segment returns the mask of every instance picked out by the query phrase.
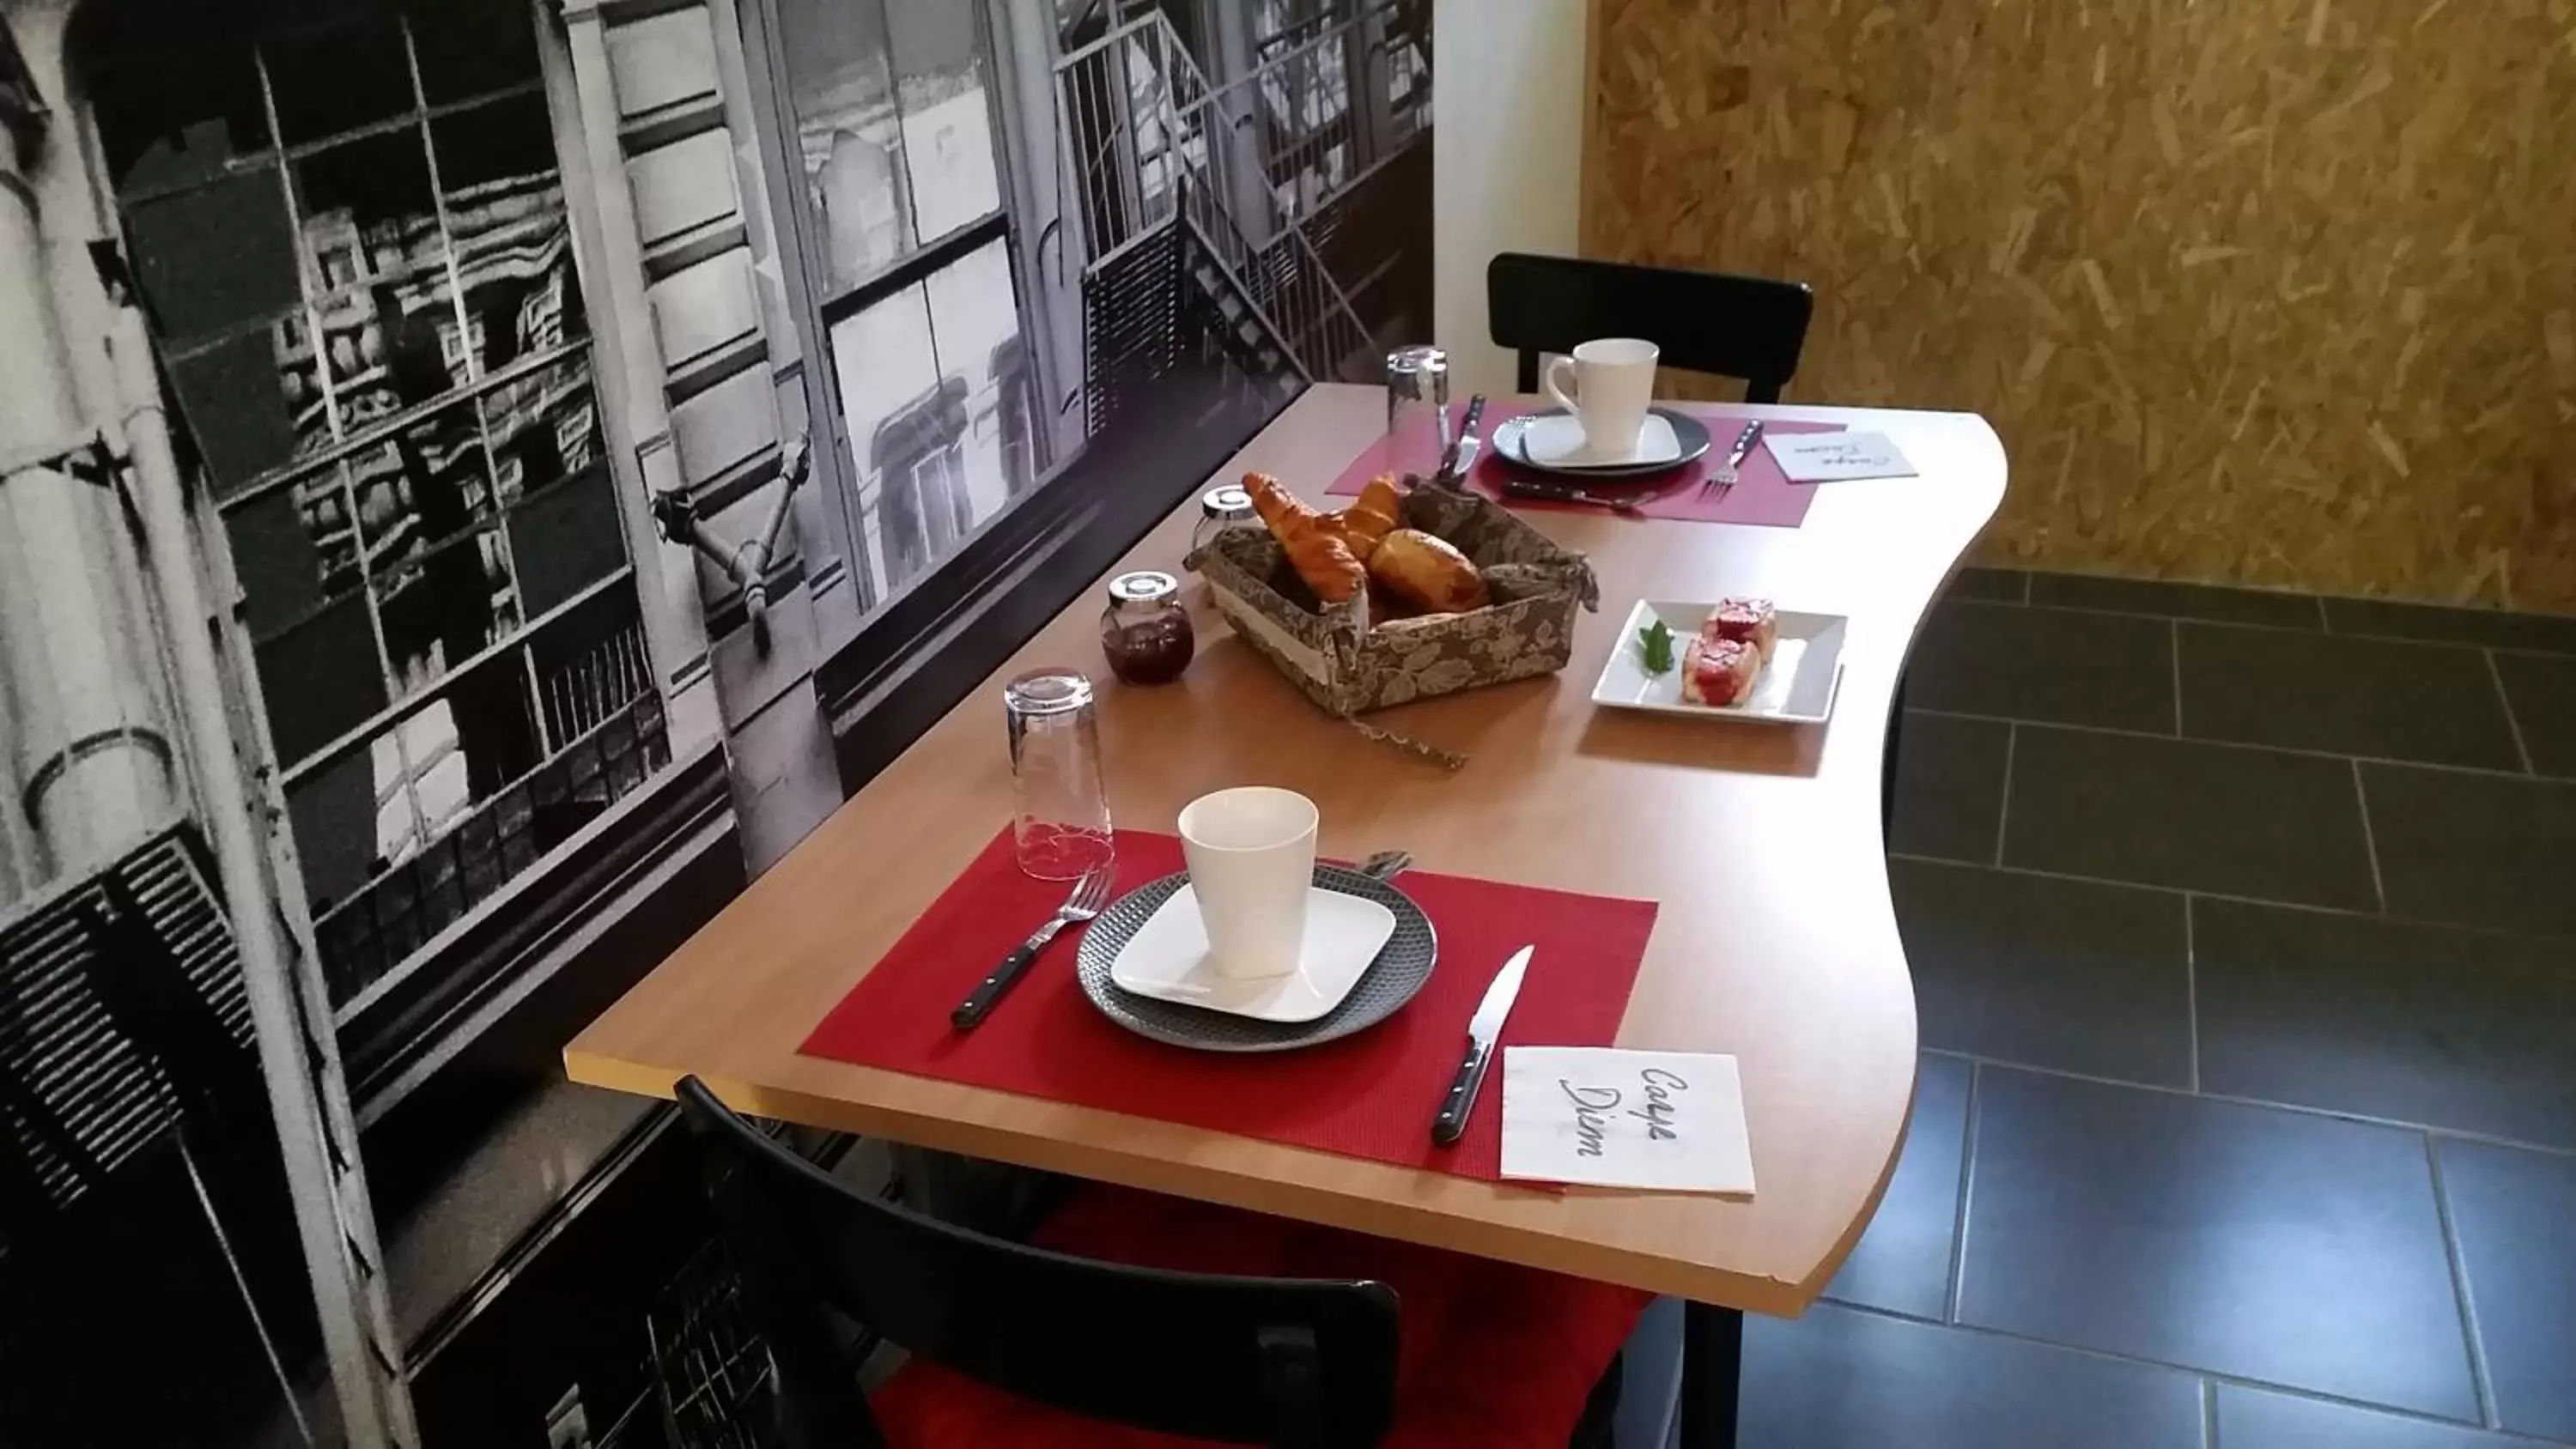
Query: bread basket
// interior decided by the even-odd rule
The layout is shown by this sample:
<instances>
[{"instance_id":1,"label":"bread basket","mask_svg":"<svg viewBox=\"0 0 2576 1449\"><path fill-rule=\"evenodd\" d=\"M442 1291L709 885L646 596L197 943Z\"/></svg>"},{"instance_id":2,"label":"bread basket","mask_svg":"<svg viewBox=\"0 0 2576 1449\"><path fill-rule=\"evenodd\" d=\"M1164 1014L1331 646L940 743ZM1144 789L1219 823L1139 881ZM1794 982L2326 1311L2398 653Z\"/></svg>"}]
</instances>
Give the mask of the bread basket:
<instances>
[{"instance_id":1,"label":"bread basket","mask_svg":"<svg viewBox=\"0 0 2576 1449\"><path fill-rule=\"evenodd\" d=\"M1482 573L1494 602L1471 612L1372 622L1366 593L1341 606L1322 606L1304 586L1267 530L1257 527L1228 528L1188 561L1208 583L1215 604L1239 637L1279 668L1323 709L1342 717L1555 671L1569 663L1576 609L1598 609L1598 584L1584 556L1561 547L1513 514L1476 494L1417 488L1402 498L1402 525L1436 535L1459 549Z\"/></svg>"}]
</instances>

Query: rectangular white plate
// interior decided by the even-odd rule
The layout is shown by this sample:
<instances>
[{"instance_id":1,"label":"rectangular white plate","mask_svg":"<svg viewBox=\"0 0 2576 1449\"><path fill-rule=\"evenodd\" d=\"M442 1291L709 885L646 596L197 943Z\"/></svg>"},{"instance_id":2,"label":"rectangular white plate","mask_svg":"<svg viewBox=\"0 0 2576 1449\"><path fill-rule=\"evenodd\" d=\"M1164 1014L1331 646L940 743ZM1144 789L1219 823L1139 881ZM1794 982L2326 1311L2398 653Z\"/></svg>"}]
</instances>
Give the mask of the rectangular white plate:
<instances>
[{"instance_id":1,"label":"rectangular white plate","mask_svg":"<svg viewBox=\"0 0 2576 1449\"><path fill-rule=\"evenodd\" d=\"M1708 719L1777 724L1818 723L1829 718L1841 676L1840 657L1849 624L1847 616L1778 610L1776 645L1748 701L1741 706L1715 707L1683 703L1678 660L1687 641L1696 636L1716 601L1646 601L1635 605L1591 694L1595 704ZM1676 636L1676 668L1659 676L1647 674L1636 635L1660 619Z\"/></svg>"}]
</instances>

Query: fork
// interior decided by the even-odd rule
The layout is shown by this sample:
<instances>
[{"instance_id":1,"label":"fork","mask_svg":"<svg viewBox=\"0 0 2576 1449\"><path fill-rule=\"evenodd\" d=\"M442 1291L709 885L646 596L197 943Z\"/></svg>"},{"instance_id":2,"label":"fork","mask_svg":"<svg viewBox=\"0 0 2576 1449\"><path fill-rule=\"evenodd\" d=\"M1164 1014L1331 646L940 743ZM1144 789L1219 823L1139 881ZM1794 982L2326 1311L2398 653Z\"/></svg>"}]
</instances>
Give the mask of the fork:
<instances>
[{"instance_id":1,"label":"fork","mask_svg":"<svg viewBox=\"0 0 2576 1449\"><path fill-rule=\"evenodd\" d=\"M1017 948L951 1013L952 1028L962 1031L976 1027L1015 984L1048 944L1068 925L1086 923L1095 918L1106 902L1113 872L1104 864L1083 875L1056 913Z\"/></svg>"},{"instance_id":2,"label":"fork","mask_svg":"<svg viewBox=\"0 0 2576 1449\"><path fill-rule=\"evenodd\" d=\"M1759 419L1746 424L1724 459L1703 484L1702 491L1731 489L1739 480L1739 466L1749 455L1751 450L1761 437L1764 425Z\"/></svg>"}]
</instances>

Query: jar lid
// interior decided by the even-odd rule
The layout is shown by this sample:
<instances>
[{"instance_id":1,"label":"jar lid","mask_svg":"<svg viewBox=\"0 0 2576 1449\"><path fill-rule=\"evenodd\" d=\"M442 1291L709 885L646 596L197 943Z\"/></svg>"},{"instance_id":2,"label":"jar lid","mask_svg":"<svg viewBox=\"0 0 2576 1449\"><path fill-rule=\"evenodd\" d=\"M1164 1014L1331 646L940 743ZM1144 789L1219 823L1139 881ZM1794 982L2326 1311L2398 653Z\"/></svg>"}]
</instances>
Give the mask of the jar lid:
<instances>
[{"instance_id":1,"label":"jar lid","mask_svg":"<svg viewBox=\"0 0 2576 1449\"><path fill-rule=\"evenodd\" d=\"M1171 574L1152 571L1123 573L1108 584L1108 597L1113 604L1145 604L1165 602L1178 598L1178 582Z\"/></svg>"},{"instance_id":2,"label":"jar lid","mask_svg":"<svg viewBox=\"0 0 2576 1449\"><path fill-rule=\"evenodd\" d=\"M1248 491L1240 485L1227 485L1207 491L1201 499L1203 515L1209 518L1229 522L1247 521L1256 517L1256 511Z\"/></svg>"}]
</instances>

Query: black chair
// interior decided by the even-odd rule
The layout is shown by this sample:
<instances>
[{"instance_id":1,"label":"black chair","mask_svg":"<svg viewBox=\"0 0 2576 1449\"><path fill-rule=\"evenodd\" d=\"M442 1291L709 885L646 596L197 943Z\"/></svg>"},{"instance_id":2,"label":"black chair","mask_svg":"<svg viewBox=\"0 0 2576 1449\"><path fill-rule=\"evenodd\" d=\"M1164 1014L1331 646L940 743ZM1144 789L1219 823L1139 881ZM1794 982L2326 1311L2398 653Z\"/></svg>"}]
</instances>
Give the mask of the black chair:
<instances>
[{"instance_id":1,"label":"black chair","mask_svg":"<svg viewBox=\"0 0 2576 1449\"><path fill-rule=\"evenodd\" d=\"M1748 403L1774 403L1796 370L1813 310L1813 292L1805 284L1736 275L1504 252L1489 262L1487 281L1490 340L1518 351L1517 387L1523 394L1538 391L1540 353L1569 353L1585 339L1634 336L1657 344L1661 365L1743 379Z\"/></svg>"},{"instance_id":2,"label":"black chair","mask_svg":"<svg viewBox=\"0 0 2576 1449\"><path fill-rule=\"evenodd\" d=\"M861 1192L816 1168L735 1115L694 1077L681 1079L676 1095L701 1152L724 1241L739 1273L749 1319L768 1341L780 1379L780 1441L794 1449L881 1449L899 1416L880 1416L859 1388L836 1313L949 1372L939 1378L988 1409L1003 1395L1099 1424L1280 1449L1336 1449L1379 1444L1397 1417L1399 1301L1383 1281L1238 1276L1129 1266L986 1236ZM1577 1443L1605 1443L1619 1376L1612 1356L1579 1421ZM1259 1224L1277 1221L1131 1193L1105 1200L1123 1208L1137 1201ZM1080 1435L1049 1431L1047 1443L1063 1445ZM960 1435L991 1436L978 1420Z\"/></svg>"},{"instance_id":3,"label":"black chair","mask_svg":"<svg viewBox=\"0 0 2576 1449\"><path fill-rule=\"evenodd\" d=\"M1009 1392L1085 1416L1173 1434L1295 1449L1375 1445L1393 1417L1398 1311L1395 1293L1381 1283L1249 1279L1164 1272L1095 1262L968 1232L861 1193L814 1167L742 1120L692 1076L677 1088L690 1129L707 1152L711 1193L755 1323L769 1340L781 1378L788 1442L800 1449L848 1449L885 1443L821 1309L826 1303L906 1350Z\"/></svg>"}]
</instances>

